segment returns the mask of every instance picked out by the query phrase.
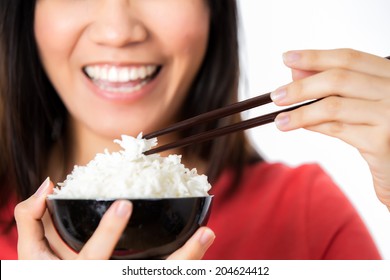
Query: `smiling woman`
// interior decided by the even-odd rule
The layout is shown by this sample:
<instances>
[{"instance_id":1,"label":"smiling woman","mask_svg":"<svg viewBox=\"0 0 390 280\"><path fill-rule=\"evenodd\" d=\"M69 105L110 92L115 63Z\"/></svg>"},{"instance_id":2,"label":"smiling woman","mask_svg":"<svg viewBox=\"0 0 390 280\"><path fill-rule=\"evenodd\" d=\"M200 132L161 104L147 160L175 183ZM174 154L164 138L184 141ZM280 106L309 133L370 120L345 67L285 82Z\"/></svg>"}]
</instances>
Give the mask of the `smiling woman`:
<instances>
[{"instance_id":1,"label":"smiling woman","mask_svg":"<svg viewBox=\"0 0 390 280\"><path fill-rule=\"evenodd\" d=\"M165 0L161 1L125 0L70 1L64 0L3 0L0 13L2 67L7 70L0 79L8 83L2 85L0 99L4 104L4 116L1 123L5 135L0 142L6 153L1 159L0 190L3 200L0 211L1 227L0 245L6 245L8 249L1 252L0 258L45 259L106 259L110 257L132 213L132 204L126 200L116 201L104 215L97 229L78 254L66 247L55 231L51 220L45 213L45 199L53 190L53 184L47 177L56 182L63 181L74 165L84 165L107 147L112 153L118 149L112 141L122 134L135 135L160 129L175 122L233 103L237 101L239 74L236 1L232 0ZM249 143L242 132L172 151L183 155L182 162L189 168L195 167L208 176L214 198L208 227L202 227L179 249L167 258L173 259L327 259L376 259L380 257L368 232L351 204L327 175L316 165L305 165L295 168L265 162ZM285 97L274 101L279 104L289 104L321 97L321 101L289 113L294 127L283 126L283 130L301 127L319 130L324 122L356 121L357 117L348 109L345 119L334 119L326 113L330 102L334 102L334 92L339 92L348 101L358 97L367 102L353 87L349 93L339 83L334 68L350 69L340 63L352 55L360 61L351 70L363 73L357 78L351 75L348 83L357 86L364 76L368 87L372 78L359 67L370 63L374 72L390 67L388 62L374 56L351 50L293 52L286 55L296 61L285 60L298 79L271 96ZM161 145L189 135L231 124L241 119L238 114L158 139ZM303 82L308 90L302 98L294 96ZM308 126L306 117L318 112L314 122ZM334 81L331 91L318 86ZM375 158L383 162L388 158L373 152ZM377 168L378 179L386 169ZM289 124L285 116L280 123ZM380 194L386 204L387 196Z\"/></svg>"},{"instance_id":2,"label":"smiling woman","mask_svg":"<svg viewBox=\"0 0 390 280\"><path fill-rule=\"evenodd\" d=\"M92 140L98 135L112 139L122 133L135 135L141 131L150 131L177 120L177 112L183 101L206 53L209 29L209 9L204 1L120 1L115 4L105 1L49 1L41 0L37 2L35 14L35 35L40 57L46 72L63 102L71 113L70 125L75 127L80 135L85 135ZM81 143L76 138L75 143Z\"/></svg>"},{"instance_id":3,"label":"smiling woman","mask_svg":"<svg viewBox=\"0 0 390 280\"><path fill-rule=\"evenodd\" d=\"M4 207L13 207L9 198L17 194L18 200L26 199L36 191L36 187L48 175L56 181L61 181L75 164L84 164L105 148L115 149L111 141L123 134L136 134L161 127L171 122L201 113L237 101L238 67L238 48L236 32L236 9L234 1L227 1L223 5L218 1L211 1L207 4L201 0L183 1L118 1L114 4L109 1L40 1L2 1L2 56L7 58L2 64L9 69L2 80L8 80L11 84L0 92L6 106L4 125L6 138L0 140L7 150L9 161L1 160L8 168L2 172L1 191L5 200ZM184 149L179 152L187 156L183 160L187 165L207 173L211 181L216 181L226 167L236 165L232 187L236 186L248 157L261 159L246 144L245 136L240 133ZM123 80L125 69L130 80L150 74L146 84L139 89L124 82L113 82L116 70ZM237 116L194 128L199 131L233 122ZM128 92L116 92L118 88L129 88ZM181 135L190 135L193 130L184 131ZM158 142L163 143L169 139L161 138ZM8 185L16 191L6 191ZM173 12L180 7L181 14ZM110 87L102 89L102 84Z\"/></svg>"}]
</instances>

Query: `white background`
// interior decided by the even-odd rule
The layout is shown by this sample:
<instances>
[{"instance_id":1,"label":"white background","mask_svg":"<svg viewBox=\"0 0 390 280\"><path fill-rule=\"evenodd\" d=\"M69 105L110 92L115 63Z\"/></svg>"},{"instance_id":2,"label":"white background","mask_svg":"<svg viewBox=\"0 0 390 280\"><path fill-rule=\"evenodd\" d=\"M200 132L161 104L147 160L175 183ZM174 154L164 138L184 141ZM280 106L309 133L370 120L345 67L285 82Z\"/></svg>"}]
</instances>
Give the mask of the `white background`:
<instances>
[{"instance_id":1,"label":"white background","mask_svg":"<svg viewBox=\"0 0 390 280\"><path fill-rule=\"evenodd\" d=\"M274 0L270 1L252 0L239 0L242 19L242 51L245 80L242 87L243 99L271 91L291 81L290 71L282 64L282 53L288 50L299 49L323 49L348 47L383 56L390 56L390 0L384 0ZM282 161L293 166L308 162L317 162L325 169L348 196L368 226L384 258L390 259L390 214L375 196L369 171L365 162L354 148L336 139L303 130L285 133L280 132L271 124L250 130L249 134L263 155L270 161ZM249 117L264 113L264 109L250 111Z\"/></svg>"}]
</instances>

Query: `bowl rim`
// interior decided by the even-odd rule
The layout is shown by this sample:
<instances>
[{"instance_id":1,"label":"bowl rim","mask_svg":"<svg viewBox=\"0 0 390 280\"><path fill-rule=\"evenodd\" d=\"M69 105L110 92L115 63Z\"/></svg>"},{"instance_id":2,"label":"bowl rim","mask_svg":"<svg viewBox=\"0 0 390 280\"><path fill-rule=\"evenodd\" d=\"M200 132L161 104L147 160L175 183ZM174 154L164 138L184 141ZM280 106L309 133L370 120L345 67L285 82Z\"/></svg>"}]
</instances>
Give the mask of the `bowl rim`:
<instances>
[{"instance_id":1,"label":"bowl rim","mask_svg":"<svg viewBox=\"0 0 390 280\"><path fill-rule=\"evenodd\" d=\"M46 200L57 201L71 201L69 200L76 201L107 201L109 202L119 200L141 201L150 201L171 200L179 200L186 199L207 198L212 198L215 196L211 194L212 195L202 196L195 196L175 197L166 197L146 198L130 198L126 197L112 198L72 198L54 197L57 195L50 195L46 197Z\"/></svg>"}]
</instances>

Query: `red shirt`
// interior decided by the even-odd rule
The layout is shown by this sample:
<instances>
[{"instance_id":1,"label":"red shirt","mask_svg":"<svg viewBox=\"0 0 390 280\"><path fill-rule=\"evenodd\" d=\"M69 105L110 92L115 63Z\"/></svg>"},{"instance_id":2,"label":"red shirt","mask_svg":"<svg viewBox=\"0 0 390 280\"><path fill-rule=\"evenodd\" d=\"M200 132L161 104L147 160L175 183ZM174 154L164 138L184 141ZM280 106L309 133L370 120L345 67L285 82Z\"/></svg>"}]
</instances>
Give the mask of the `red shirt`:
<instances>
[{"instance_id":1,"label":"red shirt","mask_svg":"<svg viewBox=\"0 0 390 280\"><path fill-rule=\"evenodd\" d=\"M246 168L243 181L231 199L227 201L220 199L231 180L231 174L225 173L214 187L212 191L215 198L208 226L214 230L216 237L214 243L206 253L205 259L379 259L380 255L364 224L351 204L341 191L323 171L318 165L304 165L297 168L290 168L280 164L262 163Z\"/></svg>"},{"instance_id":2,"label":"red shirt","mask_svg":"<svg viewBox=\"0 0 390 280\"><path fill-rule=\"evenodd\" d=\"M343 194L326 174L316 165L306 165L296 168L290 168L280 164L261 163L246 168L243 181L229 200L224 200L223 196L231 180L231 173L225 172L213 187L212 192L215 196L208 226L214 230L216 237L214 243L205 255L205 259L379 259L380 256L372 239L357 213ZM17 236L15 225L8 233L0 235L0 259L17 259L17 254L16 248ZM12 219L15 202L11 201L9 207L0 212L0 220ZM0 233L4 227L0 224Z\"/></svg>"},{"instance_id":3,"label":"red shirt","mask_svg":"<svg viewBox=\"0 0 390 280\"><path fill-rule=\"evenodd\" d=\"M15 223L11 224L13 221L14 212L14 208L16 204L16 199L12 198L9 203L9 204L0 211L0 260L13 259L17 259L17 232Z\"/></svg>"}]
</instances>

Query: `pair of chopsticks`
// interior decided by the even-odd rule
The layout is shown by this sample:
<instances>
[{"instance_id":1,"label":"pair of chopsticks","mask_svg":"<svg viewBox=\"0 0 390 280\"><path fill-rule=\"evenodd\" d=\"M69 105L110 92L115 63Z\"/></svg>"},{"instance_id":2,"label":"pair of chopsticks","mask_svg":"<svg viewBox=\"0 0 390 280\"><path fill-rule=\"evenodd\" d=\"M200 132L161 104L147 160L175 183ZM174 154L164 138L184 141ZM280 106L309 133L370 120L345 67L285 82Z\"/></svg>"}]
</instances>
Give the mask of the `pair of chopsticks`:
<instances>
[{"instance_id":1,"label":"pair of chopsticks","mask_svg":"<svg viewBox=\"0 0 390 280\"><path fill-rule=\"evenodd\" d=\"M235 132L267 124L273 122L279 113L291 111L296 109L316 102L321 99L317 99L308 102L299 104L291 107L247 120L237 123L192 135L174 142L166 144L144 152L145 155L153 154L180 147L184 147L195 143L199 143L210 140L214 138ZM214 110L199 115L174 124L166 128L144 135L145 140L170 133L180 131L187 128L216 119L222 118L237 113L273 102L270 96L270 92L262 95L236 103ZM389 55L386 59L390 59Z\"/></svg>"},{"instance_id":2,"label":"pair of chopsticks","mask_svg":"<svg viewBox=\"0 0 390 280\"><path fill-rule=\"evenodd\" d=\"M304 103L291 107L254 118L237 123L207 131L184 138L168 144L163 145L147 151L143 153L147 155L193 144L202 142L231 133L259 126L273 122L276 117L279 113L290 111L317 101L317 99L309 102ZM180 131L187 128L216 119L218 119L272 102L270 95L270 92L262 95L236 103L214 110L199 115L174 124L164 129L144 135L145 140L173 132Z\"/></svg>"}]
</instances>

